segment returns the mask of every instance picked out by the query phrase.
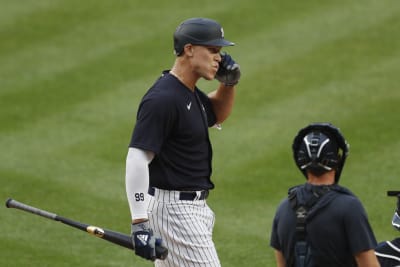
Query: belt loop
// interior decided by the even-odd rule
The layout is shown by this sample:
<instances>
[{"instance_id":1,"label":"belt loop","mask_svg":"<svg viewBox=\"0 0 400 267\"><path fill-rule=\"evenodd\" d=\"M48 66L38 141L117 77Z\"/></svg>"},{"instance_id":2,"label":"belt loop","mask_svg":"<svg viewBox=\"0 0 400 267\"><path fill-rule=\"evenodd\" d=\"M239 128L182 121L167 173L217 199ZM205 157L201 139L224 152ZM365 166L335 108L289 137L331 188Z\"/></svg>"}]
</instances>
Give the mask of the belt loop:
<instances>
[{"instance_id":1,"label":"belt loop","mask_svg":"<svg viewBox=\"0 0 400 267\"><path fill-rule=\"evenodd\" d=\"M148 192L149 195L154 196L155 196L155 188L153 187L149 187Z\"/></svg>"},{"instance_id":2,"label":"belt loop","mask_svg":"<svg viewBox=\"0 0 400 267\"><path fill-rule=\"evenodd\" d=\"M199 200L201 197L201 193L203 192L200 191L196 191L196 195L194 199L195 200Z\"/></svg>"}]
</instances>

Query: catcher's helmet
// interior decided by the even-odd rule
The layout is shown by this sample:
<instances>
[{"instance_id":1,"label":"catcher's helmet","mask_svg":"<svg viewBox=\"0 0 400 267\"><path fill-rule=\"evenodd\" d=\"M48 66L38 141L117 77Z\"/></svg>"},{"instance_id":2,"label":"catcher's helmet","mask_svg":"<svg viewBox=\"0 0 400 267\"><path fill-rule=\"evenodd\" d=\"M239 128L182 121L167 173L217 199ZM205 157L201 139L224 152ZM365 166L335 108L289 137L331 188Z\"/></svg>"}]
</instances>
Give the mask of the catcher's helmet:
<instances>
[{"instance_id":1,"label":"catcher's helmet","mask_svg":"<svg viewBox=\"0 0 400 267\"><path fill-rule=\"evenodd\" d=\"M399 192L395 192L397 193L397 207L392 219L392 226L398 230L400 231L400 194Z\"/></svg>"},{"instance_id":2,"label":"catcher's helmet","mask_svg":"<svg viewBox=\"0 0 400 267\"><path fill-rule=\"evenodd\" d=\"M349 152L349 146L339 129L329 123L313 123L300 130L294 140L292 147L294 159L297 166L307 179L307 170L315 175L319 176L331 170L336 170L335 177L335 182L338 182L347 156Z\"/></svg>"},{"instance_id":3,"label":"catcher's helmet","mask_svg":"<svg viewBox=\"0 0 400 267\"><path fill-rule=\"evenodd\" d=\"M393 216L392 221L392 226L396 229L400 231L400 217L399 215L400 211L396 211Z\"/></svg>"},{"instance_id":4,"label":"catcher's helmet","mask_svg":"<svg viewBox=\"0 0 400 267\"><path fill-rule=\"evenodd\" d=\"M175 55L179 56L181 55L186 44L200 45L221 46L221 47L228 46L232 46L235 44L225 39L224 38L224 32L222 27L219 23L214 20L206 18L191 18L181 23L176 29L173 36L174 42L174 51Z\"/></svg>"}]
</instances>

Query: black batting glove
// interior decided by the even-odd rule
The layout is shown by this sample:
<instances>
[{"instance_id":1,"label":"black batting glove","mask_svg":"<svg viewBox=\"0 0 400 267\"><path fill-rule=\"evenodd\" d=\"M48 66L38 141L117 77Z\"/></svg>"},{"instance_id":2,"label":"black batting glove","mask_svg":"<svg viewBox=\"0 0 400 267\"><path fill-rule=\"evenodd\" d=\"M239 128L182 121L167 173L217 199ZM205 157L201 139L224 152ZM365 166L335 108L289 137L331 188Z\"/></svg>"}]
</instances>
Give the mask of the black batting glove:
<instances>
[{"instance_id":1,"label":"black batting glove","mask_svg":"<svg viewBox=\"0 0 400 267\"><path fill-rule=\"evenodd\" d=\"M230 55L226 53L222 53L221 56L222 58L220 63L219 64L219 68L216 74L215 78L220 82L227 86L232 86L236 85L239 81L241 75L240 66L234 61Z\"/></svg>"},{"instance_id":2,"label":"black batting glove","mask_svg":"<svg viewBox=\"0 0 400 267\"><path fill-rule=\"evenodd\" d=\"M135 249L135 254L145 259L153 261L156 259L156 240L159 244L162 239L154 237L152 229L150 229L149 222L147 221L139 223L136 224L132 224L131 229L131 237L132 243Z\"/></svg>"}]
</instances>

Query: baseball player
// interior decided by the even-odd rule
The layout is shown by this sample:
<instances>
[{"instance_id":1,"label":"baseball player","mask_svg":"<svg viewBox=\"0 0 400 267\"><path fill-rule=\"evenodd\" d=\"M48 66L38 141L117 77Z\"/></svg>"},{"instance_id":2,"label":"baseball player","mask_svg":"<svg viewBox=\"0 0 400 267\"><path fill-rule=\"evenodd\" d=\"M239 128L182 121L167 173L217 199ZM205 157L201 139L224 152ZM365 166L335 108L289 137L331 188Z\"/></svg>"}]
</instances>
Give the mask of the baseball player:
<instances>
[{"instance_id":1,"label":"baseball player","mask_svg":"<svg viewBox=\"0 0 400 267\"><path fill-rule=\"evenodd\" d=\"M278 267L305 266L318 266L331 267L346 266L378 267L379 263L374 253L376 241L365 211L359 199L346 188L338 185L341 172L348 154L348 145L338 128L329 123L313 123L300 130L294 139L292 147L295 163L308 181L304 184L289 189L289 197L284 199L277 210L273 223L270 244L274 249ZM303 242L302 247L299 246L299 241ZM302 209L292 209L297 206ZM307 264L301 262L307 259ZM305 241L308 246L303 246ZM304 253L307 250L311 252Z\"/></svg>"},{"instance_id":2,"label":"baseball player","mask_svg":"<svg viewBox=\"0 0 400 267\"><path fill-rule=\"evenodd\" d=\"M382 267L391 267L400 266L400 236L392 240L384 241L379 243L375 250L375 252ZM392 219L392 225L395 229L400 231L400 191L393 191L397 197L397 207Z\"/></svg>"},{"instance_id":3,"label":"baseball player","mask_svg":"<svg viewBox=\"0 0 400 267\"><path fill-rule=\"evenodd\" d=\"M229 115L233 106L236 85L239 81L241 74L239 66L230 55L221 52L222 47L235 45L224 38L224 31L220 24L214 20L206 18L190 18L179 25L173 33L175 61L171 69L163 72L144 96L139 106L135 125L129 147L126 163L126 191L132 218L132 241L137 255L150 260L155 260L155 266L183 267L198 266L216 267L221 265L212 239L212 232L214 224L214 214L205 201L214 185L211 180L212 166L212 149L207 128L221 124ZM200 78L219 81L219 87L207 95L195 85ZM169 250L168 257L163 261L154 259L154 248L162 242Z\"/></svg>"}]
</instances>

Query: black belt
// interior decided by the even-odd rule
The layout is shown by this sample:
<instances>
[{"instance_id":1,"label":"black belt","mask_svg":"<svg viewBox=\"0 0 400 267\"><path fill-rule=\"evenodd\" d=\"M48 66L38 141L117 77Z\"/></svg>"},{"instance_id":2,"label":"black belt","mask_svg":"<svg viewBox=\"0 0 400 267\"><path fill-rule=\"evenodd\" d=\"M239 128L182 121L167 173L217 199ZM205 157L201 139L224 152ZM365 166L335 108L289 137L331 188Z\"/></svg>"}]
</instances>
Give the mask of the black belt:
<instances>
[{"instance_id":1,"label":"black belt","mask_svg":"<svg viewBox=\"0 0 400 267\"><path fill-rule=\"evenodd\" d=\"M198 196L196 191L191 191L193 192L187 191L183 191L179 193L179 200L191 200L189 201L198 200L204 200L208 198L209 192L208 190L204 190L200 191L200 196ZM155 188L154 187L150 187L148 191L148 193L152 196L154 196L155 192Z\"/></svg>"}]
</instances>

